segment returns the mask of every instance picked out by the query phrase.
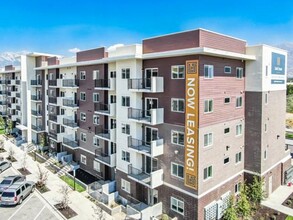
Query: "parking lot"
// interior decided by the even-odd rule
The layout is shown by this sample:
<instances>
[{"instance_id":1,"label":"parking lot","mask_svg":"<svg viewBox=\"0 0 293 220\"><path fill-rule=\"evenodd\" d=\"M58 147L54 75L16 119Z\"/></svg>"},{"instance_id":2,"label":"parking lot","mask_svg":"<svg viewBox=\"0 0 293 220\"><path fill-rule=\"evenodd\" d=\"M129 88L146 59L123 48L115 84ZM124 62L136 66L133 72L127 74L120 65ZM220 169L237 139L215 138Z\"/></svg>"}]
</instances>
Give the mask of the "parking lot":
<instances>
[{"instance_id":1,"label":"parking lot","mask_svg":"<svg viewBox=\"0 0 293 220\"><path fill-rule=\"evenodd\" d=\"M55 220L62 219L44 199L35 191L35 192L30 195L25 199L21 205L13 206L9 207L5 206L0 206L0 219L7 220ZM0 174L0 181L2 181L5 176L14 175L18 174L17 170L16 170L12 167Z\"/></svg>"}]
</instances>

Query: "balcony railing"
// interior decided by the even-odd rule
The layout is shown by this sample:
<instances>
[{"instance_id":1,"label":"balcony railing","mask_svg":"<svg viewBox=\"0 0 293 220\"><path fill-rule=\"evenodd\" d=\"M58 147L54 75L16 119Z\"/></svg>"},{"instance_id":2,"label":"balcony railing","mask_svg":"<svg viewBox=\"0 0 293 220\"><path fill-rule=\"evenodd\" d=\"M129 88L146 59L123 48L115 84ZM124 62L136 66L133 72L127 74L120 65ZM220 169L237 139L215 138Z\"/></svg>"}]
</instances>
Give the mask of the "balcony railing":
<instances>
[{"instance_id":1,"label":"balcony railing","mask_svg":"<svg viewBox=\"0 0 293 220\"><path fill-rule=\"evenodd\" d=\"M6 95L7 93L7 91L5 90L1 90L0 93L0 95Z\"/></svg>"},{"instance_id":2,"label":"balcony railing","mask_svg":"<svg viewBox=\"0 0 293 220\"><path fill-rule=\"evenodd\" d=\"M95 155L96 159L105 164L111 167L115 167L116 165L116 154L106 154L102 152L102 148L99 148L95 150Z\"/></svg>"},{"instance_id":3,"label":"balcony railing","mask_svg":"<svg viewBox=\"0 0 293 220\"><path fill-rule=\"evenodd\" d=\"M136 139L129 136L128 139L128 147L137 151L143 154L147 154L148 156L155 157L163 154L163 139L154 140L149 142L147 142L143 140Z\"/></svg>"},{"instance_id":4,"label":"balcony railing","mask_svg":"<svg viewBox=\"0 0 293 220\"><path fill-rule=\"evenodd\" d=\"M7 82L7 80L0 80L0 84L6 84Z\"/></svg>"},{"instance_id":5,"label":"balcony railing","mask_svg":"<svg viewBox=\"0 0 293 220\"><path fill-rule=\"evenodd\" d=\"M79 85L79 80L77 79L63 79L62 82L62 86L65 87L78 87Z\"/></svg>"},{"instance_id":6,"label":"balcony railing","mask_svg":"<svg viewBox=\"0 0 293 220\"><path fill-rule=\"evenodd\" d=\"M5 111L0 111L0 115L3 116L7 116L7 112Z\"/></svg>"},{"instance_id":7,"label":"balcony railing","mask_svg":"<svg viewBox=\"0 0 293 220\"><path fill-rule=\"evenodd\" d=\"M34 125L32 124L31 126L32 130L39 132L44 131L45 130L43 126L41 125Z\"/></svg>"},{"instance_id":8,"label":"balcony railing","mask_svg":"<svg viewBox=\"0 0 293 220\"><path fill-rule=\"evenodd\" d=\"M104 140L109 141L116 142L116 131L115 127L114 129L103 129L105 128L101 125L95 127L95 135Z\"/></svg>"},{"instance_id":9,"label":"balcony railing","mask_svg":"<svg viewBox=\"0 0 293 220\"><path fill-rule=\"evenodd\" d=\"M57 104L57 97L49 97L49 103L53 104Z\"/></svg>"},{"instance_id":10,"label":"balcony railing","mask_svg":"<svg viewBox=\"0 0 293 220\"><path fill-rule=\"evenodd\" d=\"M21 108L18 104L16 107L16 110L20 111L21 109Z\"/></svg>"},{"instance_id":11,"label":"balcony railing","mask_svg":"<svg viewBox=\"0 0 293 220\"><path fill-rule=\"evenodd\" d=\"M31 86L42 86L42 80L31 80Z\"/></svg>"},{"instance_id":12,"label":"balcony railing","mask_svg":"<svg viewBox=\"0 0 293 220\"><path fill-rule=\"evenodd\" d=\"M79 146L79 141L77 140L73 140L63 137L63 144L68 146L72 148L80 147Z\"/></svg>"},{"instance_id":13,"label":"balcony railing","mask_svg":"<svg viewBox=\"0 0 293 220\"><path fill-rule=\"evenodd\" d=\"M149 124L154 125L160 124L164 122L164 109L162 108L158 108L147 110L138 109L134 108L128 108L128 118L136 121L137 122Z\"/></svg>"},{"instance_id":14,"label":"balcony railing","mask_svg":"<svg viewBox=\"0 0 293 220\"><path fill-rule=\"evenodd\" d=\"M51 86L57 86L57 80L48 80L48 85Z\"/></svg>"},{"instance_id":15,"label":"balcony railing","mask_svg":"<svg viewBox=\"0 0 293 220\"><path fill-rule=\"evenodd\" d=\"M77 128L78 127L78 123L76 121L72 119L63 118L63 123L66 127L67 126L74 128Z\"/></svg>"},{"instance_id":16,"label":"balcony railing","mask_svg":"<svg viewBox=\"0 0 293 220\"><path fill-rule=\"evenodd\" d=\"M159 166L157 167L149 168L149 172L144 171L144 170L133 167L132 164L129 164L128 167L128 177L148 187L153 188L157 187L163 184L163 171Z\"/></svg>"},{"instance_id":17,"label":"balcony railing","mask_svg":"<svg viewBox=\"0 0 293 220\"><path fill-rule=\"evenodd\" d=\"M76 100L67 99L63 99L63 106L72 107L78 107L78 101Z\"/></svg>"},{"instance_id":18,"label":"balcony railing","mask_svg":"<svg viewBox=\"0 0 293 220\"><path fill-rule=\"evenodd\" d=\"M21 120L18 118L17 117L16 122L19 124L21 124Z\"/></svg>"},{"instance_id":19,"label":"balcony railing","mask_svg":"<svg viewBox=\"0 0 293 220\"><path fill-rule=\"evenodd\" d=\"M31 110L31 114L34 116L40 117L41 115L42 117L42 112L40 111L35 110Z\"/></svg>"},{"instance_id":20,"label":"balcony railing","mask_svg":"<svg viewBox=\"0 0 293 220\"><path fill-rule=\"evenodd\" d=\"M114 116L114 115L116 111L116 103L107 104L101 103L95 103L95 112L98 112L96 113L110 116Z\"/></svg>"},{"instance_id":21,"label":"balcony railing","mask_svg":"<svg viewBox=\"0 0 293 220\"><path fill-rule=\"evenodd\" d=\"M21 95L18 91L16 94L17 99L18 98L22 97L21 96Z\"/></svg>"},{"instance_id":22,"label":"balcony railing","mask_svg":"<svg viewBox=\"0 0 293 220\"><path fill-rule=\"evenodd\" d=\"M5 101L0 101L0 105L6 105L8 103Z\"/></svg>"},{"instance_id":23,"label":"balcony railing","mask_svg":"<svg viewBox=\"0 0 293 220\"><path fill-rule=\"evenodd\" d=\"M98 88L110 88L110 79L96 79L95 82L95 87Z\"/></svg>"},{"instance_id":24,"label":"balcony railing","mask_svg":"<svg viewBox=\"0 0 293 220\"><path fill-rule=\"evenodd\" d=\"M31 100L36 101L42 101L42 96L40 95L31 95Z\"/></svg>"},{"instance_id":25,"label":"balcony railing","mask_svg":"<svg viewBox=\"0 0 293 220\"><path fill-rule=\"evenodd\" d=\"M162 92L164 91L163 78L164 77L150 77L152 78L148 78L130 79L128 81L128 89L131 90L139 92L148 92L155 93Z\"/></svg>"},{"instance_id":26,"label":"balcony railing","mask_svg":"<svg viewBox=\"0 0 293 220\"><path fill-rule=\"evenodd\" d=\"M49 114L49 120L52 121L57 122L57 115L55 115Z\"/></svg>"},{"instance_id":27,"label":"balcony railing","mask_svg":"<svg viewBox=\"0 0 293 220\"><path fill-rule=\"evenodd\" d=\"M20 85L20 80L17 80L15 81L16 85Z\"/></svg>"}]
</instances>

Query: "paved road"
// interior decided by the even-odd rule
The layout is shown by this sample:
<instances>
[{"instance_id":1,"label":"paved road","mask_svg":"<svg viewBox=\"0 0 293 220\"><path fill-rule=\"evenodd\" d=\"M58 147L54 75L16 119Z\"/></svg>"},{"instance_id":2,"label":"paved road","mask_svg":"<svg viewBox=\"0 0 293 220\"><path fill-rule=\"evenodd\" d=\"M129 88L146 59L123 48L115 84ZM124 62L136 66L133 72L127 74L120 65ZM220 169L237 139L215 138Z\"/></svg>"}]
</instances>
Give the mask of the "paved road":
<instances>
[{"instance_id":1,"label":"paved road","mask_svg":"<svg viewBox=\"0 0 293 220\"><path fill-rule=\"evenodd\" d=\"M55 212L41 196L35 190L35 192L25 199L21 205L13 206L0 206L0 219L3 220L55 220L62 219ZM0 175L0 181L2 181L5 176L14 175L18 174L18 173L13 167L6 170L2 173Z\"/></svg>"}]
</instances>

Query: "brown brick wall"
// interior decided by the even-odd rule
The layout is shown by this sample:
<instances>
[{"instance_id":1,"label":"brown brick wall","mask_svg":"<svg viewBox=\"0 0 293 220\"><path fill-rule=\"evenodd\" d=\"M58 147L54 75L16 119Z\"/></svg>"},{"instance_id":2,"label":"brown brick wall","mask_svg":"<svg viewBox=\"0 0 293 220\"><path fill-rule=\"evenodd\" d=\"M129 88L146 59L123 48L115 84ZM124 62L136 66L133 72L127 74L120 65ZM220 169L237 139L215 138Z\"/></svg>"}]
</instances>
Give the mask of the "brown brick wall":
<instances>
[{"instance_id":1,"label":"brown brick wall","mask_svg":"<svg viewBox=\"0 0 293 220\"><path fill-rule=\"evenodd\" d=\"M100 48L88 50L83 51L79 52L76 53L77 61L78 62L94 60L101 59L105 57L106 57L105 50L105 48L103 47L101 48Z\"/></svg>"}]
</instances>

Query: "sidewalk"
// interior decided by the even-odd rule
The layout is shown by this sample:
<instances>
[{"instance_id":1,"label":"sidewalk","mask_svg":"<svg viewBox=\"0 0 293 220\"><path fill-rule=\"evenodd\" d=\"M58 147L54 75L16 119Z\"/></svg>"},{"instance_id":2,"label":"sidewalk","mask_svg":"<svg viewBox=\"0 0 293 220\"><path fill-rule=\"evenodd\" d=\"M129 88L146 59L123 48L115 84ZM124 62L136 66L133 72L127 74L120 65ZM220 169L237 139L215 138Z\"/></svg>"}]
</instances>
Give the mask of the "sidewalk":
<instances>
[{"instance_id":1,"label":"sidewalk","mask_svg":"<svg viewBox=\"0 0 293 220\"><path fill-rule=\"evenodd\" d=\"M90 220L94 219L94 210L93 208L94 204L82 194L76 191L70 190L69 199L70 197L70 202L69 206L79 215L70 219L74 220ZM68 185L57 176L57 175L52 173L48 170L48 174L49 174L46 186L50 189L50 191L42 194L45 200L53 206L59 202L61 196L59 190L62 185ZM34 161L28 154L27 156L27 163L26 167L32 174L28 175L26 179L36 182L37 180L37 174L36 176L38 170L37 165L38 164L40 165L41 169L46 170L45 163L42 164ZM13 163L13 167L17 169L21 168L21 163L24 153L21 149L6 139L4 145L7 152L10 147L14 147L13 148L15 152L14 156L17 161ZM118 219L113 217L104 212L105 219L109 220ZM0 135L0 139L4 139L4 137Z\"/></svg>"},{"instance_id":2,"label":"sidewalk","mask_svg":"<svg viewBox=\"0 0 293 220\"><path fill-rule=\"evenodd\" d=\"M289 187L290 186L281 186L271 194L268 198L263 201L262 202L261 204L265 206L281 212L290 216L293 216L293 209L291 209L287 207L282 205L282 204L291 193L293 193L293 186Z\"/></svg>"}]
</instances>

